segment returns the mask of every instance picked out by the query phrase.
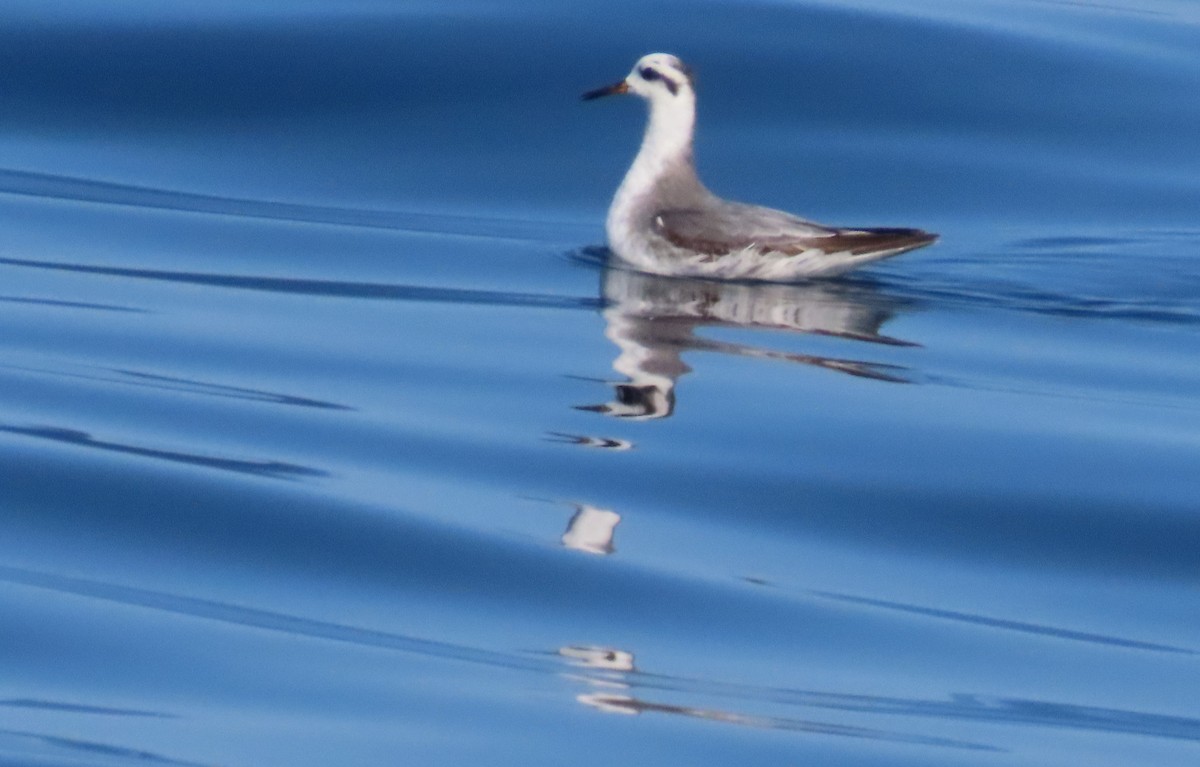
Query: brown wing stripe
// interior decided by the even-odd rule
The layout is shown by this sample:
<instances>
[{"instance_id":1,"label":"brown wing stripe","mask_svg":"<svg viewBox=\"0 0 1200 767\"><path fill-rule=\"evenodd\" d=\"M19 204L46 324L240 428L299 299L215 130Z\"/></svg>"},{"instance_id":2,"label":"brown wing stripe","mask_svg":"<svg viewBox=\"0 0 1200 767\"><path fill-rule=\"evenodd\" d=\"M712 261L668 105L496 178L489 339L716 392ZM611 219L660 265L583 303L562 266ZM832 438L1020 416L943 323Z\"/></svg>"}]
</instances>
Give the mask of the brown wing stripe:
<instances>
[{"instance_id":1,"label":"brown wing stripe","mask_svg":"<svg viewBox=\"0 0 1200 767\"><path fill-rule=\"evenodd\" d=\"M898 253L921 247L936 240L938 236L918 229L895 228L837 229L833 235L788 240L772 239L739 243L735 241L688 236L663 225L661 218L656 218L652 225L657 232L674 245L699 254L712 257L720 256L745 247L752 247L761 254L797 255L811 249L817 249L825 253L847 253L854 256L880 252Z\"/></svg>"},{"instance_id":2,"label":"brown wing stripe","mask_svg":"<svg viewBox=\"0 0 1200 767\"><path fill-rule=\"evenodd\" d=\"M889 228L873 228L869 229L840 229L831 236L801 240L784 243L762 243L757 249L764 253L774 252L797 254L813 247L827 253L847 253L854 256L882 252L897 253L915 249L929 244L937 239L937 235L917 229Z\"/></svg>"}]
</instances>

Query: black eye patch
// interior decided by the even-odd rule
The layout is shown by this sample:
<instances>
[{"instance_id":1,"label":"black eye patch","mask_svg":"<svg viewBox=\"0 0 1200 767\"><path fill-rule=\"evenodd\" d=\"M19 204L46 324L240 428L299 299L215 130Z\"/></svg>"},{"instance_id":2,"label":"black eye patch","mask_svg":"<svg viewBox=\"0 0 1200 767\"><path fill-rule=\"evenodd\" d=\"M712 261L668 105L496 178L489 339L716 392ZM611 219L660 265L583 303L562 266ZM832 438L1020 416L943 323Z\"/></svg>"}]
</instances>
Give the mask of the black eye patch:
<instances>
[{"instance_id":1,"label":"black eye patch","mask_svg":"<svg viewBox=\"0 0 1200 767\"><path fill-rule=\"evenodd\" d=\"M672 79L662 74L653 68L646 67L639 70L639 74L643 80L650 82L650 81L661 80L668 89L672 95L677 95L679 84Z\"/></svg>"}]
</instances>

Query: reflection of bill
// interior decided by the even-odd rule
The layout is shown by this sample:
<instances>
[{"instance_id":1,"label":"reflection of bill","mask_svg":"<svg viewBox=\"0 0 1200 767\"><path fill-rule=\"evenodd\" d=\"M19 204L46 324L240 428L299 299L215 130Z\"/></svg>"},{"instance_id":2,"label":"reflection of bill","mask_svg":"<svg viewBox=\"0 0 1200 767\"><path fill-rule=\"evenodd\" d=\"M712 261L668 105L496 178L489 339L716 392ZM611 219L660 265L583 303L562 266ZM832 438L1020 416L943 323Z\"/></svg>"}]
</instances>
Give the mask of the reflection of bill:
<instances>
[{"instance_id":1,"label":"reflection of bill","mask_svg":"<svg viewBox=\"0 0 1200 767\"><path fill-rule=\"evenodd\" d=\"M898 303L863 285L831 282L793 285L735 283L661 277L609 267L604 270L603 291L607 337L620 349L612 367L628 380L613 384L615 396L612 402L580 408L628 419L668 418L675 409L675 380L692 369L681 359L684 351L701 350L794 362L881 381L908 382L903 368L883 363L785 352L756 346L712 340L695 335L700 326L779 330L895 346L910 346L914 344L880 334L880 329L898 310Z\"/></svg>"},{"instance_id":2,"label":"reflection of bill","mask_svg":"<svg viewBox=\"0 0 1200 767\"><path fill-rule=\"evenodd\" d=\"M579 504L566 529L561 538L562 544L566 547L592 554L603 555L611 554L615 549L613 542L615 530L621 519L620 515L613 511L584 504Z\"/></svg>"}]
</instances>

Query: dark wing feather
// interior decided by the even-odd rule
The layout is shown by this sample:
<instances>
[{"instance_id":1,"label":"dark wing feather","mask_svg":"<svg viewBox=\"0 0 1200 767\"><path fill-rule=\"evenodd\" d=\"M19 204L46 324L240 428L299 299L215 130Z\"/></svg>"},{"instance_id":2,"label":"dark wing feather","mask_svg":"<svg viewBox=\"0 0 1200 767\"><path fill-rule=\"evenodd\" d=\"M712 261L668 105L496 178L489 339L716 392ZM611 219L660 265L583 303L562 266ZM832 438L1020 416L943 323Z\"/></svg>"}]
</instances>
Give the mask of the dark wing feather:
<instances>
[{"instance_id":1,"label":"dark wing feather","mask_svg":"<svg viewBox=\"0 0 1200 767\"><path fill-rule=\"evenodd\" d=\"M915 249L929 244L937 240L937 235L917 229L897 228L871 228L867 229L840 229L832 236L810 245L820 248L827 253L844 253L855 256L877 253L895 254Z\"/></svg>"},{"instance_id":2,"label":"dark wing feather","mask_svg":"<svg viewBox=\"0 0 1200 767\"><path fill-rule=\"evenodd\" d=\"M706 255L719 256L752 247L764 254L794 255L815 248L827 253L862 255L879 252L897 253L923 246L935 240L937 236L915 229L842 229L826 227L777 210L742 204L724 202L713 207L663 210L654 214L651 223L653 231L678 247Z\"/></svg>"},{"instance_id":3,"label":"dark wing feather","mask_svg":"<svg viewBox=\"0 0 1200 767\"><path fill-rule=\"evenodd\" d=\"M655 232L678 247L709 255L722 255L754 246L767 246L807 239L825 238L837 234L834 230L783 212L754 206L723 202L710 207L660 210L653 215L651 225Z\"/></svg>"}]
</instances>

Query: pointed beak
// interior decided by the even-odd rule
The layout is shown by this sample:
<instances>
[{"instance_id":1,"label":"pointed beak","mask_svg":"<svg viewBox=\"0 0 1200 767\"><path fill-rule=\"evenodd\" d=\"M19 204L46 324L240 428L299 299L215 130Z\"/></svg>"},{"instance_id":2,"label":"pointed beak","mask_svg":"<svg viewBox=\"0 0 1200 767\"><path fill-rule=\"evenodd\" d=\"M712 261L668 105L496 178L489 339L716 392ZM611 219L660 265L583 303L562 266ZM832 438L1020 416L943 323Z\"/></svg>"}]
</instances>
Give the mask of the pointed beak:
<instances>
[{"instance_id":1,"label":"pointed beak","mask_svg":"<svg viewBox=\"0 0 1200 767\"><path fill-rule=\"evenodd\" d=\"M624 80L608 86L586 92L582 96L582 100L593 100L605 96L626 93L629 89L628 83Z\"/></svg>"}]
</instances>

